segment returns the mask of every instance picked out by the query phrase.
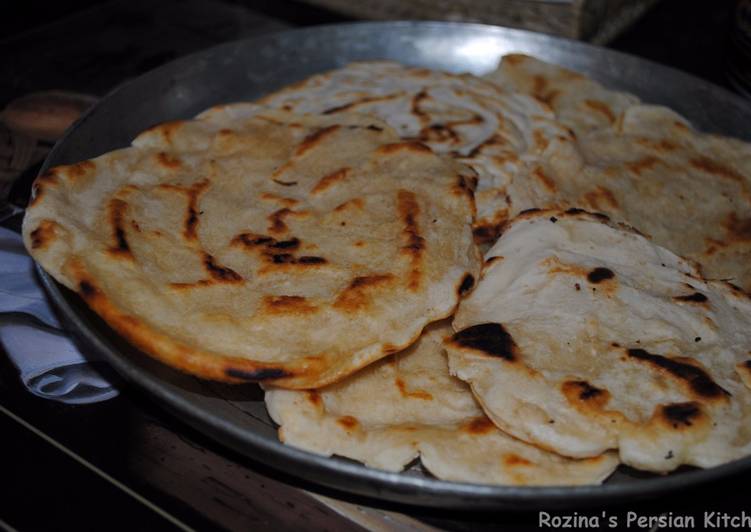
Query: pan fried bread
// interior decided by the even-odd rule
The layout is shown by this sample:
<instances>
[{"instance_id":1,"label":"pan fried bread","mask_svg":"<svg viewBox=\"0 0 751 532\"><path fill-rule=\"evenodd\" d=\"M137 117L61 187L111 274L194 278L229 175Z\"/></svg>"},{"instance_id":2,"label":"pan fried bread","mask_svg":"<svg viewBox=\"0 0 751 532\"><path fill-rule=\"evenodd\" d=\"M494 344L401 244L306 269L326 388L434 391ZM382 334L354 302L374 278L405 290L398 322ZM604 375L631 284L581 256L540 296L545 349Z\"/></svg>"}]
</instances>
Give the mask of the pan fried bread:
<instances>
[{"instance_id":1,"label":"pan fried bread","mask_svg":"<svg viewBox=\"0 0 751 532\"><path fill-rule=\"evenodd\" d=\"M683 117L664 107L639 103L637 98L609 90L578 74L527 56L511 55L503 58L500 69L490 77L505 87L533 95L550 105L560 122L576 132L578 157L569 157L568 152L552 155L531 172L540 179L515 179L506 186L508 197L502 203L511 217L529 208L563 208L576 207L607 214L615 219L629 223L661 245L680 255L698 262L707 278L728 280L751 291L751 145L739 140L699 132ZM565 158L568 164L550 164Z\"/></svg>"},{"instance_id":2,"label":"pan fried bread","mask_svg":"<svg viewBox=\"0 0 751 532\"><path fill-rule=\"evenodd\" d=\"M36 180L34 197L24 219L24 242L32 255L55 279L79 293L112 327L144 351L177 368L206 378L230 381L270 381L281 386L300 388L329 384L371 362L410 345L429 322L451 315L461 292L472 286L480 260L471 236L472 201L462 169L437 156L421 143L402 141L385 123L358 115L305 117L244 104L212 109L196 119L159 125L137 136L132 146L69 166L54 168Z\"/></svg>"},{"instance_id":3,"label":"pan fried bread","mask_svg":"<svg viewBox=\"0 0 751 532\"><path fill-rule=\"evenodd\" d=\"M618 461L612 452L591 459L573 460L537 448L507 435L494 426L478 406L466 384L449 375L442 340L452 332L448 320L432 324L415 344L406 350L379 361L340 382L316 391L267 390L266 401L271 417L280 425L279 436L287 444L329 456L333 454L359 460L372 467L398 472L419 455L425 468L439 478L456 481L516 485L569 485L599 483L613 471Z\"/></svg>"},{"instance_id":4,"label":"pan fried bread","mask_svg":"<svg viewBox=\"0 0 751 532\"><path fill-rule=\"evenodd\" d=\"M526 180L536 161L547 160L555 154L553 164L570 166L578 160L570 130L558 123L550 109L528 95L503 90L494 84L470 74L453 74L422 68L410 68L393 62L375 61L350 64L342 68L314 76L262 98L259 103L300 113L334 115L354 111L375 116L390 124L402 138L422 141L437 153L449 155L477 171L475 236L479 243L493 243L508 216L506 186L513 179Z\"/></svg>"},{"instance_id":5,"label":"pan fried bread","mask_svg":"<svg viewBox=\"0 0 751 532\"><path fill-rule=\"evenodd\" d=\"M746 293L725 282L704 280L694 266L627 227L611 223L605 217L577 211L530 211L515 219L487 255L482 277L475 290L463 301L452 323L456 333L447 343L451 373L468 382L487 414L500 428L521 439L570 457L595 456L617 447L622 463L650 471L667 472L683 464L711 467L751 454L751 394L748 377L751 354L751 301Z\"/></svg>"}]
</instances>

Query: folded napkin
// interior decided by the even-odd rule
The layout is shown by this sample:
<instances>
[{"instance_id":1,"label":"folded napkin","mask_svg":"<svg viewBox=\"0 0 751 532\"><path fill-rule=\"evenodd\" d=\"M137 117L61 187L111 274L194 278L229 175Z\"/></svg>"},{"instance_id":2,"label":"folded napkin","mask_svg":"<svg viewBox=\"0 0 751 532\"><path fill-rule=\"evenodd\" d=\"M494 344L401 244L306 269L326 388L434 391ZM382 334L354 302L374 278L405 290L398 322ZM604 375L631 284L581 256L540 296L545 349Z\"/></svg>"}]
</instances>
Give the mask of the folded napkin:
<instances>
[{"instance_id":1,"label":"folded napkin","mask_svg":"<svg viewBox=\"0 0 751 532\"><path fill-rule=\"evenodd\" d=\"M70 404L83 404L106 400L118 396L118 391L105 376L110 370L104 362L83 356L62 330L34 274L33 262L26 252L20 235L0 226L0 341L11 360L19 370L21 380L28 390L37 396Z\"/></svg>"}]
</instances>

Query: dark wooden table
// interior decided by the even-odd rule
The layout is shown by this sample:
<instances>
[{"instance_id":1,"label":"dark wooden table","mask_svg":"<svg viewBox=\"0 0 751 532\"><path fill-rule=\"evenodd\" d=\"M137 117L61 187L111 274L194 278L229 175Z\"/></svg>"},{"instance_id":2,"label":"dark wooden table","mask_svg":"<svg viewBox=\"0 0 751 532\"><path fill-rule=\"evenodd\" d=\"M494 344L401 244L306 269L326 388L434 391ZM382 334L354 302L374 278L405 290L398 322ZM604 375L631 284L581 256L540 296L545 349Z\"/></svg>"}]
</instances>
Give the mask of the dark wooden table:
<instances>
[{"instance_id":1,"label":"dark wooden table","mask_svg":"<svg viewBox=\"0 0 751 532\"><path fill-rule=\"evenodd\" d=\"M5 356L0 356L0 452L0 470L5 484L0 509L0 524L23 530L160 530L174 528L214 529L337 530L375 529L422 530L434 527L453 530L536 529L538 513L508 512L468 514L381 504L324 489L287 476L229 450L188 427L142 393L122 383L122 393L114 400L86 406L68 406L34 397L21 386L15 369ZM344 20L339 16L291 2L168 0L118 0L106 2L78 2L89 6L84 10L0 41L0 108L21 95L45 89L61 89L101 96L121 82L177 57L222 42L299 25ZM730 2L703 3L666 0L637 25L612 43L613 47L671 64L723 85L724 34L730 18ZM576 510L583 515L616 515L624 523L626 513L696 515L698 524L704 511L751 512L751 499L746 491L751 475L742 475L647 503Z\"/></svg>"}]
</instances>

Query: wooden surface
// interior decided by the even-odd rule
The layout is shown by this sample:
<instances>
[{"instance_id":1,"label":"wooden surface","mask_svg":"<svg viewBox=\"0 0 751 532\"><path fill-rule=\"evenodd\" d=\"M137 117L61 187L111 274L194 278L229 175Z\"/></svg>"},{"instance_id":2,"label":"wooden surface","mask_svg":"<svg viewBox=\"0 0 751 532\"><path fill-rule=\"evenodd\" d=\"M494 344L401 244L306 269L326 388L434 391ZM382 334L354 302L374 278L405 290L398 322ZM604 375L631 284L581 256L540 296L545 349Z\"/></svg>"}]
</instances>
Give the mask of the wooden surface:
<instances>
[{"instance_id":1,"label":"wooden surface","mask_svg":"<svg viewBox=\"0 0 751 532\"><path fill-rule=\"evenodd\" d=\"M138 390L123 385L121 396L108 402L85 406L68 406L36 398L24 390L11 363L0 352L0 429L5 453L0 453L0 469L7 486L0 509L0 529L4 522L21 530L164 530L168 529L281 530L494 530L536 529L537 513L514 512L471 514L384 504L325 489L278 472L227 449L181 423ZM324 22L339 20L322 12L307 13L294 2L168 0L161 2L142 0L117 0L99 4L65 20L8 39L0 45L0 108L23 94L48 89L75 91L100 96L121 82L176 57L222 42L311 21ZM748 473L655 501L576 510L590 515L604 511L621 516L628 511L657 515L668 511L699 514L708 509L749 510ZM698 56L680 53L688 45L687 38L673 39L660 33L660 28L677 19L667 10L676 1L666 0L643 23L644 28L656 25L652 32L632 29L613 44L621 50L638 50L644 56L664 57L686 69L708 67L699 73L718 81L721 70ZM717 50L720 45L705 32L694 39L708 50ZM27 182L35 175L33 167L24 174ZM691 21L700 23L701 12ZM676 42L684 48L669 48Z\"/></svg>"}]
</instances>

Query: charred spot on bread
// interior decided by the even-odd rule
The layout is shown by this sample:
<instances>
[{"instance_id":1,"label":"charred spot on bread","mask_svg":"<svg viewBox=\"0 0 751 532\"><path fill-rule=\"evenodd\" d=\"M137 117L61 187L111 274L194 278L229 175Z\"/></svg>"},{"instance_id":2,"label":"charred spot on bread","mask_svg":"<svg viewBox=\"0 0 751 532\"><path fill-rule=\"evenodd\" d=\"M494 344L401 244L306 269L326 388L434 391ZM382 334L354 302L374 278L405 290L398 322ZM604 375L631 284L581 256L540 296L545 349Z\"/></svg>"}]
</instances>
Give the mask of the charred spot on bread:
<instances>
[{"instance_id":1,"label":"charred spot on bread","mask_svg":"<svg viewBox=\"0 0 751 532\"><path fill-rule=\"evenodd\" d=\"M503 358L508 361L515 361L518 357L518 348L510 335L500 323L484 323L466 328L454 334L451 338L451 342L460 347L479 351L487 355Z\"/></svg>"},{"instance_id":2,"label":"charred spot on bread","mask_svg":"<svg viewBox=\"0 0 751 532\"><path fill-rule=\"evenodd\" d=\"M460 296L464 295L468 292L473 288L475 283L475 279L473 275L469 273L466 273L463 278L460 284L458 289L458 293Z\"/></svg>"},{"instance_id":3,"label":"charred spot on bread","mask_svg":"<svg viewBox=\"0 0 751 532\"><path fill-rule=\"evenodd\" d=\"M79 292L84 299L89 299L97 296L99 292L97 288L90 282L86 280L81 280L79 283Z\"/></svg>"},{"instance_id":4,"label":"charred spot on bread","mask_svg":"<svg viewBox=\"0 0 751 532\"><path fill-rule=\"evenodd\" d=\"M596 284L606 280L612 279L616 276L613 271L607 268L602 267L595 268L587 274L587 280L591 283Z\"/></svg>"},{"instance_id":5,"label":"charred spot on bread","mask_svg":"<svg viewBox=\"0 0 751 532\"><path fill-rule=\"evenodd\" d=\"M695 394L703 398L710 399L729 397L730 393L716 383L712 379L710 375L702 369L696 366L660 355L650 353L643 349L639 348L627 349L628 356L634 359L650 363L660 369L669 373L686 383Z\"/></svg>"},{"instance_id":6,"label":"charred spot on bread","mask_svg":"<svg viewBox=\"0 0 751 532\"><path fill-rule=\"evenodd\" d=\"M708 298L703 294L699 292L694 292L694 293L686 295L679 296L675 296L674 299L680 301L694 303L704 303L708 301Z\"/></svg>"},{"instance_id":7,"label":"charred spot on bread","mask_svg":"<svg viewBox=\"0 0 751 532\"><path fill-rule=\"evenodd\" d=\"M325 258L317 256L302 256L297 259L297 263L302 264L323 264L327 262Z\"/></svg>"},{"instance_id":8,"label":"charred spot on bread","mask_svg":"<svg viewBox=\"0 0 751 532\"><path fill-rule=\"evenodd\" d=\"M561 387L563 394L571 403L580 405L588 408L601 409L607 404L610 399L610 393L606 390L594 386L583 380L571 380L563 383Z\"/></svg>"},{"instance_id":9,"label":"charred spot on bread","mask_svg":"<svg viewBox=\"0 0 751 532\"><path fill-rule=\"evenodd\" d=\"M688 427L693 425L696 420L703 414L699 404L695 402L686 402L684 403L674 403L662 406L660 412L664 419L674 428Z\"/></svg>"},{"instance_id":10,"label":"charred spot on bread","mask_svg":"<svg viewBox=\"0 0 751 532\"><path fill-rule=\"evenodd\" d=\"M203 263L206 270L212 278L217 281L232 282L239 282L244 279L238 273L231 269L217 264L214 257L208 253L204 253L203 259Z\"/></svg>"},{"instance_id":11,"label":"charred spot on bread","mask_svg":"<svg viewBox=\"0 0 751 532\"><path fill-rule=\"evenodd\" d=\"M300 244L300 240L297 238L290 238L292 239L269 243L269 247L273 248L284 249L297 249Z\"/></svg>"}]
</instances>

